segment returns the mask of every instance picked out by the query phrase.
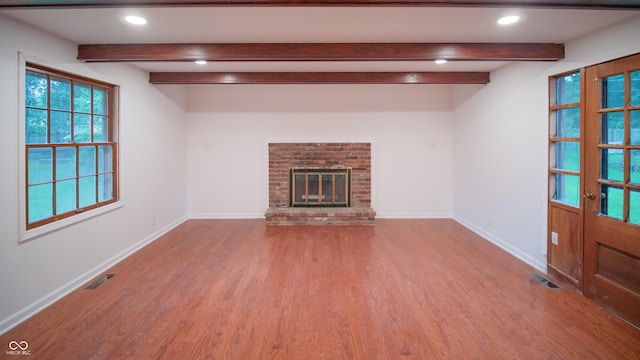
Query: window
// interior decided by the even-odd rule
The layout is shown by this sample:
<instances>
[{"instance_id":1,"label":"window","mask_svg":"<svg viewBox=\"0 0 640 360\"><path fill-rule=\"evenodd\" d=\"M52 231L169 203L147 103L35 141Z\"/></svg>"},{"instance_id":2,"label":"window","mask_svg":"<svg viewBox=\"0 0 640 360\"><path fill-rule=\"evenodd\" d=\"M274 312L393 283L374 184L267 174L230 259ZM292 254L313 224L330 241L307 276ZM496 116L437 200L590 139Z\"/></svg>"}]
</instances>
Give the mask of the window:
<instances>
[{"instance_id":1,"label":"window","mask_svg":"<svg viewBox=\"0 0 640 360\"><path fill-rule=\"evenodd\" d=\"M598 183L600 190L600 214L622 221L640 225L640 70L634 70L600 77L600 88L599 105L597 114L600 127L600 137L597 143L599 152L598 157L600 164Z\"/></svg>"},{"instance_id":2,"label":"window","mask_svg":"<svg viewBox=\"0 0 640 360\"><path fill-rule=\"evenodd\" d=\"M25 128L25 171L26 229L32 229L116 202L118 195L116 124L114 113L114 85L69 74L27 63L24 82Z\"/></svg>"},{"instance_id":3,"label":"window","mask_svg":"<svg viewBox=\"0 0 640 360\"><path fill-rule=\"evenodd\" d=\"M550 78L550 135L549 140L550 168L549 172L550 194L550 199L576 207L580 206L580 180L581 148L580 138L581 134L581 76L580 71Z\"/></svg>"}]
</instances>

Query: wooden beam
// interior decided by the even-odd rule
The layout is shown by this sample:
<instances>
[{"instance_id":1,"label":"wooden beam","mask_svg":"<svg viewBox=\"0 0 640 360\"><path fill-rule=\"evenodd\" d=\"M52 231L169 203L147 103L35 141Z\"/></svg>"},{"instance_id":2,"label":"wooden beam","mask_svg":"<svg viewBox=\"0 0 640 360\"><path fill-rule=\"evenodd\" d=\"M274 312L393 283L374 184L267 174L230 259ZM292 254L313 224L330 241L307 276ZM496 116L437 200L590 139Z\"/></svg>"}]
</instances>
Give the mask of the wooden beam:
<instances>
[{"instance_id":1,"label":"wooden beam","mask_svg":"<svg viewBox=\"0 0 640 360\"><path fill-rule=\"evenodd\" d=\"M200 85L209 84L485 84L490 81L488 72L150 72L149 82L153 84Z\"/></svg>"},{"instance_id":2,"label":"wooden beam","mask_svg":"<svg viewBox=\"0 0 640 360\"><path fill-rule=\"evenodd\" d=\"M636 0L65 0L3 0L0 4L0 8L69 8L124 7L174 7L197 6L333 6L404 6L427 7L501 7L536 8L611 9L640 10L640 1Z\"/></svg>"},{"instance_id":3,"label":"wooden beam","mask_svg":"<svg viewBox=\"0 0 640 360\"><path fill-rule=\"evenodd\" d=\"M450 60L486 60L493 61L538 60L554 61L564 58L564 45L549 43L249 43L241 44L109 44L79 45L77 59L90 62L99 61L104 62L113 61L189 61L199 60L218 61L385 61L389 60L401 61L445 59Z\"/></svg>"}]
</instances>

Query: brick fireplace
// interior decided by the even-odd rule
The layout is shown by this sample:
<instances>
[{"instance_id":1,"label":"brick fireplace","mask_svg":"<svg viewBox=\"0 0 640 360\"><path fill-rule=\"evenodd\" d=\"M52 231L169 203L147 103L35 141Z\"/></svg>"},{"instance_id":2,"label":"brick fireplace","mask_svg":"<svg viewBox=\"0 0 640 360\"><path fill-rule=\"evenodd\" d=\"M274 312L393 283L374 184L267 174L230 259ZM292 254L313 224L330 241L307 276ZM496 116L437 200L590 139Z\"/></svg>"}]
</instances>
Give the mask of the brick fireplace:
<instances>
[{"instance_id":1,"label":"brick fireplace","mask_svg":"<svg viewBox=\"0 0 640 360\"><path fill-rule=\"evenodd\" d=\"M265 213L266 220L268 225L342 225L359 224L372 225L375 217L375 212L371 207L371 143L270 143L268 147L269 159L269 207ZM292 206L292 186L295 186L295 180L289 177L295 174L294 169L305 169L311 178L317 173L319 181L327 177L323 174L338 172L342 169L349 170L350 182L348 206L320 206L316 203L296 207ZM319 197L318 192L313 195L309 194L309 184L304 195L300 195L301 189L297 191L299 197L313 199ZM329 193L329 189L324 192Z\"/></svg>"}]
</instances>

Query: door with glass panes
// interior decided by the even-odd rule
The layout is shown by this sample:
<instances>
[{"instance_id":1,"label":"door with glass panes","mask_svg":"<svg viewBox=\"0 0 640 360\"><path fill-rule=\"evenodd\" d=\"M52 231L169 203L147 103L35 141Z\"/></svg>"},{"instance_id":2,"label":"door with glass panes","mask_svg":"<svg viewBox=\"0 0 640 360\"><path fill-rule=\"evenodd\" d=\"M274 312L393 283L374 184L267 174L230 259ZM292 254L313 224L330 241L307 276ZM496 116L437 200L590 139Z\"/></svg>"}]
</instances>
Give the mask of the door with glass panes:
<instances>
[{"instance_id":1,"label":"door with glass panes","mask_svg":"<svg viewBox=\"0 0 640 360\"><path fill-rule=\"evenodd\" d=\"M586 112L585 116L584 227L584 274L583 293L636 325L640 325L640 54L586 68L585 80Z\"/></svg>"}]
</instances>

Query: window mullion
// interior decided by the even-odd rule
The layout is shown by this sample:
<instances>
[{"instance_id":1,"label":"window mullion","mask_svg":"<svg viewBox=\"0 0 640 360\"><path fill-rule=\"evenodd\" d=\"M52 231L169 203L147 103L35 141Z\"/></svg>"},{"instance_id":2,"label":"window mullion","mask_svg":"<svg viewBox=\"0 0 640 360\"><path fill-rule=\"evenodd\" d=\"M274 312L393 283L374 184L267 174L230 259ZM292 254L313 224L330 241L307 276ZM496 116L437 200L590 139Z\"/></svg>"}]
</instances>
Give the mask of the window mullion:
<instances>
[{"instance_id":1,"label":"window mullion","mask_svg":"<svg viewBox=\"0 0 640 360\"><path fill-rule=\"evenodd\" d=\"M76 201L76 210L80 210L80 175L79 177L80 171L80 149L79 145L74 145L75 151L76 162L75 171L75 179Z\"/></svg>"},{"instance_id":2,"label":"window mullion","mask_svg":"<svg viewBox=\"0 0 640 360\"><path fill-rule=\"evenodd\" d=\"M94 98L94 87L92 84L90 87L90 136L90 140L93 144L94 140L93 128L95 112L94 105L93 96Z\"/></svg>"},{"instance_id":3,"label":"window mullion","mask_svg":"<svg viewBox=\"0 0 640 360\"><path fill-rule=\"evenodd\" d=\"M47 76L47 105L46 103L47 109L47 118L46 122L47 124L47 128L46 143L49 144L51 143L51 77L48 73Z\"/></svg>"},{"instance_id":4,"label":"window mullion","mask_svg":"<svg viewBox=\"0 0 640 360\"><path fill-rule=\"evenodd\" d=\"M54 219L58 215L57 210L57 153L58 147L51 143L52 149L52 206Z\"/></svg>"},{"instance_id":5,"label":"window mullion","mask_svg":"<svg viewBox=\"0 0 640 360\"><path fill-rule=\"evenodd\" d=\"M56 200L57 199L56 190L58 184L56 180L57 174L57 154L58 150L51 142L51 74L47 74L47 144L51 145L51 151L52 155L51 162L51 169L52 173L51 184L52 191L51 192L51 202L52 214L54 218L58 215Z\"/></svg>"},{"instance_id":6,"label":"window mullion","mask_svg":"<svg viewBox=\"0 0 640 360\"><path fill-rule=\"evenodd\" d=\"M95 150L95 155L94 170L94 174L93 176L95 180L94 193L95 203L99 202L98 194L99 182L98 168L99 160L99 147L100 146L96 145L94 146Z\"/></svg>"}]
</instances>

